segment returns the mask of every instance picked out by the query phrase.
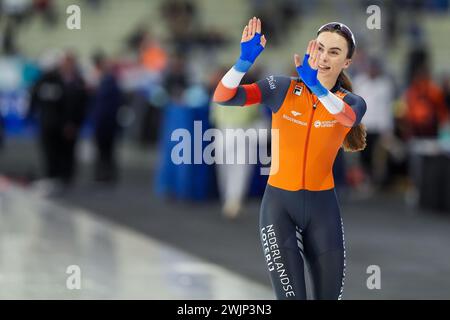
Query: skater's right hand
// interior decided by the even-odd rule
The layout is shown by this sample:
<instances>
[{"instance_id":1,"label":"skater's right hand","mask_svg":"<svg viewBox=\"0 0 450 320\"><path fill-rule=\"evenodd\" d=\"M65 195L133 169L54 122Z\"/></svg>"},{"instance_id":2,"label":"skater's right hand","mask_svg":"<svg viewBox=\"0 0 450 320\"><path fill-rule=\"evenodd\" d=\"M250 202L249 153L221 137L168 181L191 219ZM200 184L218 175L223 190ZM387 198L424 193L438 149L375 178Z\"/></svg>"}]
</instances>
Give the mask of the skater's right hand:
<instances>
[{"instance_id":1,"label":"skater's right hand","mask_svg":"<svg viewBox=\"0 0 450 320\"><path fill-rule=\"evenodd\" d=\"M236 64L238 71L245 72L249 69L261 52L263 51L266 44L266 40L264 35L261 35L261 21L259 18L253 17L245 27L242 34L241 43L241 52L239 60Z\"/></svg>"}]
</instances>

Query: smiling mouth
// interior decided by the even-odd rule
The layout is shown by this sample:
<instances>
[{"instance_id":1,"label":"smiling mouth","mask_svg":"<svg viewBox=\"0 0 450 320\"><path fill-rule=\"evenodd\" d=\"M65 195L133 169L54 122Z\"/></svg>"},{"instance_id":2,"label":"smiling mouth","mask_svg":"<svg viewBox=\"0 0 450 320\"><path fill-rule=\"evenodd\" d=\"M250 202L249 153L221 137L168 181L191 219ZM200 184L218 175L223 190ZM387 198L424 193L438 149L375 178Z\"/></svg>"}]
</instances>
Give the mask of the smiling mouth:
<instances>
[{"instance_id":1,"label":"smiling mouth","mask_svg":"<svg viewBox=\"0 0 450 320\"><path fill-rule=\"evenodd\" d=\"M326 66L320 65L318 66L319 70L326 71L331 69L331 68Z\"/></svg>"}]
</instances>

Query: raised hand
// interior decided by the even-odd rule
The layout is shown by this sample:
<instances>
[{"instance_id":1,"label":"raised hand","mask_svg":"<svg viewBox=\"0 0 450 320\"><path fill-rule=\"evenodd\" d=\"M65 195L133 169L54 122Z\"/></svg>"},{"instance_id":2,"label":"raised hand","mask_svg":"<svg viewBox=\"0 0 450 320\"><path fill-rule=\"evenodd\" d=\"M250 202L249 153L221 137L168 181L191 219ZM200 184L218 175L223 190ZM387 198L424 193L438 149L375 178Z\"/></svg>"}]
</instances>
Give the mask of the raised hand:
<instances>
[{"instance_id":1,"label":"raised hand","mask_svg":"<svg viewBox=\"0 0 450 320\"><path fill-rule=\"evenodd\" d=\"M300 62L300 56L297 54L294 55L294 61L299 75L302 80L311 90L314 93L319 97L326 94L327 90L322 86L317 78L318 70L318 66L320 53L318 44L316 40L311 40L308 45L306 53L303 60L302 65Z\"/></svg>"},{"instance_id":2,"label":"raised hand","mask_svg":"<svg viewBox=\"0 0 450 320\"><path fill-rule=\"evenodd\" d=\"M257 34L259 34L260 38L260 43L262 47L265 47L266 41L265 37L263 34L261 37L261 25L262 27L261 21L259 18L253 17L255 18L250 19L248 25L245 26L242 35L241 43L246 42L252 39Z\"/></svg>"},{"instance_id":3,"label":"raised hand","mask_svg":"<svg viewBox=\"0 0 450 320\"><path fill-rule=\"evenodd\" d=\"M319 46L317 42L317 40L311 40L308 45L305 57L307 56L308 58L308 63L311 68L315 70L319 69L318 68L320 52L319 51ZM300 60L300 56L297 54L295 54L294 57L296 67L302 66L301 65Z\"/></svg>"},{"instance_id":4,"label":"raised hand","mask_svg":"<svg viewBox=\"0 0 450 320\"><path fill-rule=\"evenodd\" d=\"M239 71L246 72L254 62L261 52L263 51L266 44L266 40L264 35L261 35L261 21L259 18L253 17L245 27L242 34L241 43L241 54L237 64L236 65Z\"/></svg>"}]
</instances>

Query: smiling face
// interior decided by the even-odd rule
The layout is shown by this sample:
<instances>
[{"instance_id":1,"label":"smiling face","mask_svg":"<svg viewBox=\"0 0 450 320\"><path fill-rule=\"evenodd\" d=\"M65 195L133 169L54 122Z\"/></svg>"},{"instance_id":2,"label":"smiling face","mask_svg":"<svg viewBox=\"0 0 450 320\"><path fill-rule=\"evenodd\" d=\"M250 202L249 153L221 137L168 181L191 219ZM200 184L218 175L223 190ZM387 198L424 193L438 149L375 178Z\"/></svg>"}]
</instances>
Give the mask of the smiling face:
<instances>
[{"instance_id":1,"label":"smiling face","mask_svg":"<svg viewBox=\"0 0 450 320\"><path fill-rule=\"evenodd\" d=\"M341 35L335 32L324 31L319 34L317 38L320 53L318 69L318 78L326 79L329 80L336 79L342 70L348 68L352 60L347 57L349 50L347 40Z\"/></svg>"}]
</instances>

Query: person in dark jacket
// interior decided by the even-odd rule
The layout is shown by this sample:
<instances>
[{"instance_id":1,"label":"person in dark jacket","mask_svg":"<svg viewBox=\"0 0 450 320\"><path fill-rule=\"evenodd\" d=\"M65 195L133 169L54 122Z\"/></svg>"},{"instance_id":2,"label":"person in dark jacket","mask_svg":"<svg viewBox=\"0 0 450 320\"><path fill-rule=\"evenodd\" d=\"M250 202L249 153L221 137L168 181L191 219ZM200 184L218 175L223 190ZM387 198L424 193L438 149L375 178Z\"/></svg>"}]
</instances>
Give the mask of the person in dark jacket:
<instances>
[{"instance_id":1,"label":"person in dark jacket","mask_svg":"<svg viewBox=\"0 0 450 320\"><path fill-rule=\"evenodd\" d=\"M63 149L66 156L66 160L63 164L62 168L63 178L67 181L71 182L75 169L75 149L81 127L84 121L86 114L86 110L88 99L87 89L85 83L78 70L75 56L69 52L63 59L60 70L64 86L64 106L65 104L64 112L65 124L64 122L63 133L64 144Z\"/></svg>"},{"instance_id":2,"label":"person in dark jacket","mask_svg":"<svg viewBox=\"0 0 450 320\"><path fill-rule=\"evenodd\" d=\"M95 167L95 180L103 182L114 182L117 177L117 166L115 158L115 149L117 137L120 129L117 120L117 114L122 102L122 95L115 75L111 65L104 55L99 54L94 57L94 63L100 76L100 80L97 88L94 94L92 109L92 117L94 129L95 141L97 149L97 159Z\"/></svg>"},{"instance_id":3,"label":"person in dark jacket","mask_svg":"<svg viewBox=\"0 0 450 320\"><path fill-rule=\"evenodd\" d=\"M44 159L44 174L46 178L55 179L66 185L70 185L74 177L75 167L75 149L79 131L85 116L87 97L87 93L84 82L79 73L77 68L76 57L71 53L66 53L59 62L49 69L45 71L39 80L33 87L31 91L30 117L39 112L40 138Z\"/></svg>"}]
</instances>

